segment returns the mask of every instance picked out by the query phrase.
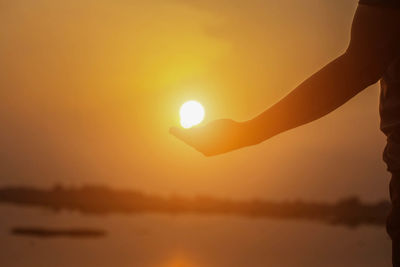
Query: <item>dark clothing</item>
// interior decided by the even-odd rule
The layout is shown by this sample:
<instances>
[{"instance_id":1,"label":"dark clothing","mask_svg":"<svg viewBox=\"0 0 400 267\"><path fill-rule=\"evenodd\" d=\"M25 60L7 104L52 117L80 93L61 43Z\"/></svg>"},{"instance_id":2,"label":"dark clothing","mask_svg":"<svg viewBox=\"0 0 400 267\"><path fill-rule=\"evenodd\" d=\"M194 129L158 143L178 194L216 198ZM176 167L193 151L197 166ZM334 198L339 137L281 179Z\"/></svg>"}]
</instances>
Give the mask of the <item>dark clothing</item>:
<instances>
[{"instance_id":1,"label":"dark clothing","mask_svg":"<svg viewBox=\"0 0 400 267\"><path fill-rule=\"evenodd\" d=\"M384 151L383 158L387 165L388 170L393 174L390 182L390 197L392 204L391 210L387 220L387 231L392 240L392 257L393 267L400 267L400 58L393 61L381 79L380 116L381 114L381 130L387 137L387 144ZM400 8L400 0L360 0L359 3L363 5L371 5L380 7L395 8Z\"/></svg>"},{"instance_id":2,"label":"dark clothing","mask_svg":"<svg viewBox=\"0 0 400 267\"><path fill-rule=\"evenodd\" d=\"M392 174L392 178L390 184L390 196L392 203L392 208L387 221L387 231L392 240L392 255L393 267L400 267L400 59L393 62L384 75L381 80L381 96L380 103L381 129L387 137L387 144L383 154L383 158L387 165L388 169Z\"/></svg>"},{"instance_id":3,"label":"dark clothing","mask_svg":"<svg viewBox=\"0 0 400 267\"><path fill-rule=\"evenodd\" d=\"M390 184L390 196L392 203L392 208L387 221L387 231L392 240L392 253L393 267L400 267L400 59L398 59L390 66L381 80L381 98L380 103L381 125L381 129L387 137L387 144L384 153L383 158L387 165L388 169L392 174L392 178Z\"/></svg>"},{"instance_id":4,"label":"dark clothing","mask_svg":"<svg viewBox=\"0 0 400 267\"><path fill-rule=\"evenodd\" d=\"M387 165L389 171L392 172L400 173L400 59L394 61L392 65L390 66L381 80L381 94L380 105L381 125L381 129L387 137L387 145L384 151L383 158Z\"/></svg>"},{"instance_id":5,"label":"dark clothing","mask_svg":"<svg viewBox=\"0 0 400 267\"><path fill-rule=\"evenodd\" d=\"M392 178L390 184L390 196L392 203L391 211L387 219L387 231L392 240L392 253L393 267L400 267L400 172L398 173L393 173Z\"/></svg>"},{"instance_id":6,"label":"dark clothing","mask_svg":"<svg viewBox=\"0 0 400 267\"><path fill-rule=\"evenodd\" d=\"M359 3L360 4L367 5L371 5L387 7L400 7L400 0L360 0Z\"/></svg>"}]
</instances>

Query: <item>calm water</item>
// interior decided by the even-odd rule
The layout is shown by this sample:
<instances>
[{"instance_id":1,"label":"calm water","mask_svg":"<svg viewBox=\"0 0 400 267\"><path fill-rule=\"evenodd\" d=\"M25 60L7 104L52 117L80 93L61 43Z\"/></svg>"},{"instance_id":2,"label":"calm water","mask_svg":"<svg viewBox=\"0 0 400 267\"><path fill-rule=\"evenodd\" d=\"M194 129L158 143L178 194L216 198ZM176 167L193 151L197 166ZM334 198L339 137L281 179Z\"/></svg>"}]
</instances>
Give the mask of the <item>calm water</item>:
<instances>
[{"instance_id":1,"label":"calm water","mask_svg":"<svg viewBox=\"0 0 400 267\"><path fill-rule=\"evenodd\" d=\"M305 221L290 221L219 216L183 215L177 216L150 214L152 215L123 215L93 216L67 212L55 213L46 210L36 209L17 208L10 206L0 206L0 265L10 267L36 266L41 267L104 267L134 267L269 267L316 267L320 266L347 267L390 266L390 242L383 227L362 227L354 229L338 226L331 226ZM91 227L105 229L108 233L104 238L94 239L70 239L66 238L42 239L10 235L9 230L14 226L70 227Z\"/></svg>"}]
</instances>

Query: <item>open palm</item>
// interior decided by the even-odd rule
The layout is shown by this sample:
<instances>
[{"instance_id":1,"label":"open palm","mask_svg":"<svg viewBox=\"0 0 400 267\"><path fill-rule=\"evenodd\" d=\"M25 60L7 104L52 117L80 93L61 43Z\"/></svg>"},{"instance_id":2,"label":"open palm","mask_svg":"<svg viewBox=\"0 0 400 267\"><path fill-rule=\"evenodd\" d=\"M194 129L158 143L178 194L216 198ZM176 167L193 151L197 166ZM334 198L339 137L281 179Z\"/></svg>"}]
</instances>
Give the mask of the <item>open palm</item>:
<instances>
[{"instance_id":1,"label":"open palm","mask_svg":"<svg viewBox=\"0 0 400 267\"><path fill-rule=\"evenodd\" d=\"M187 129L185 129L174 127L170 129L170 133L187 144L193 147L200 152L207 156L211 156L224 153L250 145L255 144L251 137L252 136L251 132L245 123L241 123L228 119L223 119L219 120L213 121L204 126Z\"/></svg>"}]
</instances>

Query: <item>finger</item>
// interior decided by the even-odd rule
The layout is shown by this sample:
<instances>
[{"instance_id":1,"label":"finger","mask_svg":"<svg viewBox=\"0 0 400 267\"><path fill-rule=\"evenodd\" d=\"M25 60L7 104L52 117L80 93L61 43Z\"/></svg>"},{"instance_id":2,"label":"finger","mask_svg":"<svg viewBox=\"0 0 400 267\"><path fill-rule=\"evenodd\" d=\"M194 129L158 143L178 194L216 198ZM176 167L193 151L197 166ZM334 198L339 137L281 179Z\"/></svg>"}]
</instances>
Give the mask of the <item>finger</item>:
<instances>
[{"instance_id":1,"label":"finger","mask_svg":"<svg viewBox=\"0 0 400 267\"><path fill-rule=\"evenodd\" d=\"M183 130L177 127L172 127L169 129L169 133L178 138L178 139L182 139L183 136L184 138L184 134Z\"/></svg>"},{"instance_id":2,"label":"finger","mask_svg":"<svg viewBox=\"0 0 400 267\"><path fill-rule=\"evenodd\" d=\"M186 129L182 129L177 127L171 127L169 131L170 133L171 134L182 141L188 144L188 145L192 145L193 141L192 143L190 132L190 131Z\"/></svg>"}]
</instances>

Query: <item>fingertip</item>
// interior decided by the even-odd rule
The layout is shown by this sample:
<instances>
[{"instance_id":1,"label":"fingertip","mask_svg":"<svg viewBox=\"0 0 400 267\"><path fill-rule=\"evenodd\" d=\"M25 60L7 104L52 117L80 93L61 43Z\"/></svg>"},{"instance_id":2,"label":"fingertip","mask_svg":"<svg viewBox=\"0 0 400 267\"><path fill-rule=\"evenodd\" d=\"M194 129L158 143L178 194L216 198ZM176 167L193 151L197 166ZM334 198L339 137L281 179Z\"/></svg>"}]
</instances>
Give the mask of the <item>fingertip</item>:
<instances>
[{"instance_id":1,"label":"fingertip","mask_svg":"<svg viewBox=\"0 0 400 267\"><path fill-rule=\"evenodd\" d=\"M178 138L181 139L183 138L185 134L184 133L183 129L182 129L178 127L171 127L169 131L169 133Z\"/></svg>"},{"instance_id":2,"label":"fingertip","mask_svg":"<svg viewBox=\"0 0 400 267\"><path fill-rule=\"evenodd\" d=\"M170 133L176 135L182 133L182 131L183 129L179 127L175 126L174 126L170 128L169 131Z\"/></svg>"},{"instance_id":3,"label":"fingertip","mask_svg":"<svg viewBox=\"0 0 400 267\"><path fill-rule=\"evenodd\" d=\"M176 128L178 127L173 126L175 127L170 127L169 129L169 133L174 135L175 131L176 133Z\"/></svg>"}]
</instances>

